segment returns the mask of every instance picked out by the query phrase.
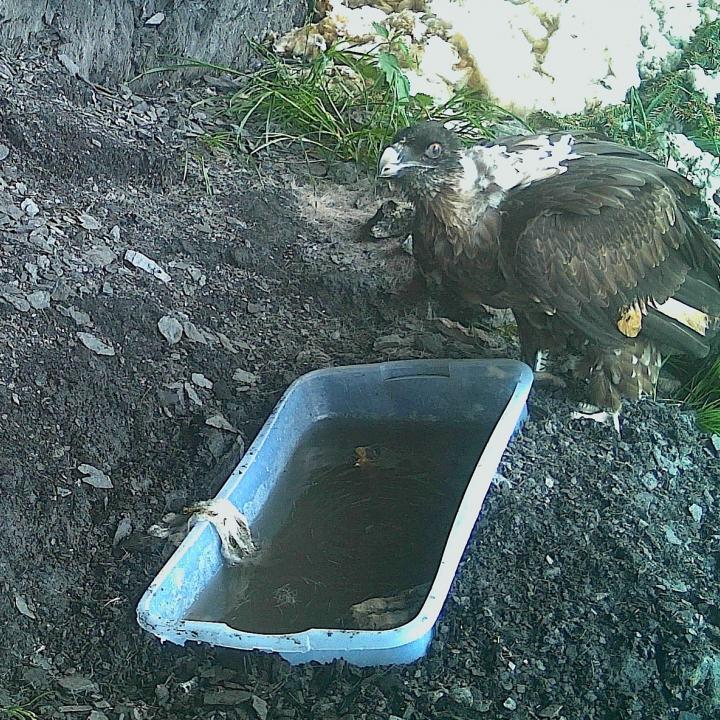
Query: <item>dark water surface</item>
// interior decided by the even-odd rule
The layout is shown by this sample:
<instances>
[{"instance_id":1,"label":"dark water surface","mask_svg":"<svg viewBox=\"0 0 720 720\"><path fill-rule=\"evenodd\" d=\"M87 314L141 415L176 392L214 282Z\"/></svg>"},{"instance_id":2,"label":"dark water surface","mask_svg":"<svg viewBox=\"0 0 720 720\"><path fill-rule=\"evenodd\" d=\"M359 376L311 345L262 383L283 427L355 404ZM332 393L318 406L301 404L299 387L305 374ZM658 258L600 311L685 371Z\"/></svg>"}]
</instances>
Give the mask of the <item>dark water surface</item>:
<instances>
[{"instance_id":1,"label":"dark water surface","mask_svg":"<svg viewBox=\"0 0 720 720\"><path fill-rule=\"evenodd\" d=\"M252 530L262 549L256 565L223 568L190 609L188 619L225 622L236 629L265 633L297 632L310 628L351 627L350 606L372 597L385 597L433 580L453 521L471 474L486 443L487 433L469 425L451 426L425 422L375 422L333 419L317 423L303 438Z\"/></svg>"}]
</instances>

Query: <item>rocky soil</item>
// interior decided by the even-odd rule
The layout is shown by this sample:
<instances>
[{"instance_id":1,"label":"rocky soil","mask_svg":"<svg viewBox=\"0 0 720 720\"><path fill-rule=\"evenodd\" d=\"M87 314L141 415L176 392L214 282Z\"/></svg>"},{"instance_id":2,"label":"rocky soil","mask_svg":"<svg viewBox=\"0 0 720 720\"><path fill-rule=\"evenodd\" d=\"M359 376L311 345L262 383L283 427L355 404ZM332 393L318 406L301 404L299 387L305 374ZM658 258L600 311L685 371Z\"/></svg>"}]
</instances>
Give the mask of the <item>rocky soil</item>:
<instances>
[{"instance_id":1,"label":"rocky soil","mask_svg":"<svg viewBox=\"0 0 720 720\"><path fill-rule=\"evenodd\" d=\"M360 669L345 665L292 668L276 658L250 653L234 657L205 647L164 647L137 626L134 606L171 551L146 531L165 514L216 492L291 380L314 367L406 357L515 355L515 343L503 318L486 317L470 335L413 281L413 266L399 239L359 239L358 230L379 205L373 183L350 167L307 163L293 156L213 155L197 139L213 122L195 102L215 92L204 83L148 100L125 89L114 94L69 77L65 66L42 55L5 53L0 54L0 619L0 717L16 718L19 705L41 717L90 720L323 718L428 720L432 718L707 719L720 715L719 439L699 432L692 416L670 402L644 402L627 408L621 441L604 429L570 420L571 406L563 393L533 390L528 424L506 453L441 619L429 657L408 667Z\"/></svg>"}]
</instances>

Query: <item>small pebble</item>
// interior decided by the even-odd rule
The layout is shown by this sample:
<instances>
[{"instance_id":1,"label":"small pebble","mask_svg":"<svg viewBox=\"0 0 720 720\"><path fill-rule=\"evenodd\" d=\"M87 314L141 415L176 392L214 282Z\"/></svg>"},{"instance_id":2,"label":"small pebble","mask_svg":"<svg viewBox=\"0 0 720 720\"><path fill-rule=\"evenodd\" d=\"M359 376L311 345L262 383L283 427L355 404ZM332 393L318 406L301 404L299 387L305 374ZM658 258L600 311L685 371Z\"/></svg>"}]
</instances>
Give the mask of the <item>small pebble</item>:
<instances>
[{"instance_id":1,"label":"small pebble","mask_svg":"<svg viewBox=\"0 0 720 720\"><path fill-rule=\"evenodd\" d=\"M27 300L33 309L39 310L48 308L50 305L50 293L47 291L35 291L27 296Z\"/></svg>"},{"instance_id":2,"label":"small pebble","mask_svg":"<svg viewBox=\"0 0 720 720\"><path fill-rule=\"evenodd\" d=\"M469 687L455 687L450 690L450 697L457 703L466 707L472 707L474 700L472 692Z\"/></svg>"},{"instance_id":3,"label":"small pebble","mask_svg":"<svg viewBox=\"0 0 720 720\"><path fill-rule=\"evenodd\" d=\"M30 218L35 217L39 212L39 207L32 199L28 198L21 203L21 208L26 215Z\"/></svg>"}]
</instances>

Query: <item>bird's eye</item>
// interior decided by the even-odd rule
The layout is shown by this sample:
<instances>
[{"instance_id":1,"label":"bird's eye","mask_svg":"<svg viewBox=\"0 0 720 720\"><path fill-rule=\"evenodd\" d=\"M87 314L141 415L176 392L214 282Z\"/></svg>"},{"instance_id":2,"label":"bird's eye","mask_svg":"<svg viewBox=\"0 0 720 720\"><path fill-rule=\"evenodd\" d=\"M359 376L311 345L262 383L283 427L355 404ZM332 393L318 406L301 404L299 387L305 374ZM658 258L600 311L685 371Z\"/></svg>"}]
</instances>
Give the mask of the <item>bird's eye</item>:
<instances>
[{"instance_id":1,"label":"bird's eye","mask_svg":"<svg viewBox=\"0 0 720 720\"><path fill-rule=\"evenodd\" d=\"M426 148L425 153L426 156L431 159L437 159L442 153L443 148L441 144L437 142L432 143Z\"/></svg>"}]
</instances>

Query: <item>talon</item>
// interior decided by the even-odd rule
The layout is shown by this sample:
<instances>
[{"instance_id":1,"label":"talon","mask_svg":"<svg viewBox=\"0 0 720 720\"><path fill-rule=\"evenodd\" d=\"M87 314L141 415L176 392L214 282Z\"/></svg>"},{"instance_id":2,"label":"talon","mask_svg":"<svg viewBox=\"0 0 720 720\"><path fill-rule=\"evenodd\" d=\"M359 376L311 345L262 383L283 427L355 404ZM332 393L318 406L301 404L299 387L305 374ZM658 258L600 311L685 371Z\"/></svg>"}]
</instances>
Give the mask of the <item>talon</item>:
<instances>
[{"instance_id":1,"label":"talon","mask_svg":"<svg viewBox=\"0 0 720 720\"><path fill-rule=\"evenodd\" d=\"M559 376L549 372L543 371L534 371L534 380L535 384L540 385L547 384L552 385L558 388L563 388L567 387L566 382Z\"/></svg>"},{"instance_id":2,"label":"talon","mask_svg":"<svg viewBox=\"0 0 720 720\"><path fill-rule=\"evenodd\" d=\"M601 410L595 406L584 403L580 405L580 410L572 412L571 417L573 419L589 420L603 424L612 425L619 437L621 435L619 417L619 412L611 412Z\"/></svg>"}]
</instances>

